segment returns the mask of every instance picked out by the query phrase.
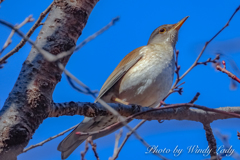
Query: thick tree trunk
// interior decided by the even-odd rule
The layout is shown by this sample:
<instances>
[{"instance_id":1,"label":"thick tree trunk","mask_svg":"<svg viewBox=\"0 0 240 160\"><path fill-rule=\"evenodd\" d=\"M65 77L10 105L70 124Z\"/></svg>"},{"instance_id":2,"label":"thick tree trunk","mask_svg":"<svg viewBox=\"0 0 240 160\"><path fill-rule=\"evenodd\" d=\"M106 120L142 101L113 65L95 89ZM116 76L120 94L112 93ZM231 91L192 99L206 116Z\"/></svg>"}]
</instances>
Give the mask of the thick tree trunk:
<instances>
[{"instance_id":1,"label":"thick tree trunk","mask_svg":"<svg viewBox=\"0 0 240 160\"><path fill-rule=\"evenodd\" d=\"M49 111L52 104L52 94L56 85L61 79L62 72L55 63L49 62L43 58L43 56L33 47L30 53L23 65L19 76L0 113L0 160L15 160L20 153L21 153L28 143L35 131L43 121L44 119L48 117ZM59 54L60 52L67 51L75 46L77 40L81 34L82 31L87 22L89 16L93 8L99 0L55 0L54 4L37 38L36 43L37 46L55 55ZM66 65L70 57L68 56L59 61L64 65Z\"/></svg>"}]
</instances>

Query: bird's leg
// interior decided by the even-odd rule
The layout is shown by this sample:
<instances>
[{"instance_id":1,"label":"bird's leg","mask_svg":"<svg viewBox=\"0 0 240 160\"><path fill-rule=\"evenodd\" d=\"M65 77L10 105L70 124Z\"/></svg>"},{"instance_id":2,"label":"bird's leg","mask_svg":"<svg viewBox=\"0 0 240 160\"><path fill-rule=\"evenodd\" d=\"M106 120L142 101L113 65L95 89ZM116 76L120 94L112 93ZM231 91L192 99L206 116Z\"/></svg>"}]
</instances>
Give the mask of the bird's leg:
<instances>
[{"instance_id":1,"label":"bird's leg","mask_svg":"<svg viewBox=\"0 0 240 160\"><path fill-rule=\"evenodd\" d=\"M125 105L129 105L129 103L122 100L116 97L112 97L111 100L115 102L120 103Z\"/></svg>"},{"instance_id":2,"label":"bird's leg","mask_svg":"<svg viewBox=\"0 0 240 160\"><path fill-rule=\"evenodd\" d=\"M160 108L162 105L167 104L163 101L162 100L156 108Z\"/></svg>"}]
</instances>

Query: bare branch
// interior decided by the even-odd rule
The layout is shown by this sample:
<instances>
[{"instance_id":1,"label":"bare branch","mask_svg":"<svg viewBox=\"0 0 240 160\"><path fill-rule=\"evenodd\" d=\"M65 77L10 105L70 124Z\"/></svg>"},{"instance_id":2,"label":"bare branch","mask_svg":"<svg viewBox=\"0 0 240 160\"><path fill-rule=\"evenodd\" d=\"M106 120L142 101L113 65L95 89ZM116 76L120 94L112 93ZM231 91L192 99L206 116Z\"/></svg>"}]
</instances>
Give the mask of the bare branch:
<instances>
[{"instance_id":1,"label":"bare branch","mask_svg":"<svg viewBox=\"0 0 240 160\"><path fill-rule=\"evenodd\" d=\"M31 145L31 146L23 150L23 153L28 151L34 148L41 146L46 143L58 137L63 135L73 129L77 127L77 125L76 125L72 127L54 136L50 137L47 139L35 145Z\"/></svg>"},{"instance_id":2,"label":"bare branch","mask_svg":"<svg viewBox=\"0 0 240 160\"><path fill-rule=\"evenodd\" d=\"M81 159L84 160L86 159L84 158L89 148L88 144L90 144L92 147L92 149L97 160L100 160L98 154L96 150L96 145L97 147L96 143L93 143L92 136L89 136L86 141L85 143L85 147L84 151L81 152Z\"/></svg>"},{"instance_id":3,"label":"bare branch","mask_svg":"<svg viewBox=\"0 0 240 160\"><path fill-rule=\"evenodd\" d=\"M12 30L6 41L3 46L2 50L0 51L0 55L1 57L1 53L12 43L12 38L15 32L15 29L19 29L27 23L30 22L34 21L34 18L33 20L32 15L31 15L26 18L25 19L21 24L17 25L13 28L16 28ZM1 65L1 60L0 63Z\"/></svg>"},{"instance_id":4,"label":"bare branch","mask_svg":"<svg viewBox=\"0 0 240 160\"><path fill-rule=\"evenodd\" d=\"M72 80L72 78L75 78L73 77L71 78L70 76L66 74L67 80L72 88L83 94L88 94L86 95L92 94L87 90L85 89L87 88L82 89L74 84ZM96 90L90 91L94 94L97 94L99 92Z\"/></svg>"},{"instance_id":5,"label":"bare branch","mask_svg":"<svg viewBox=\"0 0 240 160\"><path fill-rule=\"evenodd\" d=\"M207 65L209 63L217 63L217 59L218 61L220 59L220 55L218 53L215 58L213 60L210 58L203 62L197 62L197 65L202 65L200 64Z\"/></svg>"},{"instance_id":6,"label":"bare branch","mask_svg":"<svg viewBox=\"0 0 240 160\"><path fill-rule=\"evenodd\" d=\"M119 148L118 147L119 141L122 136L122 134L123 130L121 128L119 132L119 133L115 135L115 147L114 145L113 159L112 157L109 157L109 160L114 160L117 158L114 158L115 157L118 152L119 154Z\"/></svg>"},{"instance_id":7,"label":"bare branch","mask_svg":"<svg viewBox=\"0 0 240 160\"><path fill-rule=\"evenodd\" d=\"M240 107L224 107L215 109L207 108L206 107L188 103L182 104L177 104L164 107L157 109L152 109L148 107L142 107L135 105L126 105L113 103L108 105L112 106L111 107L118 111L122 116L131 117L126 120L126 122L130 122L132 118L141 119L145 119L136 126L131 130L136 130L147 120L168 120L172 119L179 120L188 120L205 123L210 123L213 121L220 119L226 119L231 118L240 117ZM77 102L70 102L68 103L57 103L53 104L52 109L48 116L51 117L56 117L64 115L83 115L88 117L105 116L112 115L112 113L108 111L105 107L98 103L81 102L75 103ZM123 126L121 122L118 123L106 128L106 129L94 132L88 133L79 132L78 134L91 136L91 135L106 131L107 130L117 128L120 126ZM30 147L24 150L24 152L36 147L40 146L49 141L62 135L77 126L74 126L67 130L40 143L36 145ZM122 148L133 131L130 131L125 138L119 148L118 153L114 154L113 159L118 157L118 155ZM201 110L193 109L187 109L190 107L194 107L202 109L208 111L214 111L212 112L206 112ZM179 109L173 109L177 107Z\"/></svg>"},{"instance_id":8,"label":"bare branch","mask_svg":"<svg viewBox=\"0 0 240 160\"><path fill-rule=\"evenodd\" d=\"M229 27L229 24L236 13L240 10L240 6L237 7L237 8L231 16L227 23L225 24L223 28L218 31L210 40L206 42L200 53L195 61L192 65L179 79L182 80L194 67L198 65L199 62L198 62L204 52L206 48L212 40L216 38L228 25ZM173 86L176 86L179 81L180 80L176 80Z\"/></svg>"},{"instance_id":9,"label":"bare branch","mask_svg":"<svg viewBox=\"0 0 240 160\"><path fill-rule=\"evenodd\" d=\"M168 120L172 119L181 120L189 120L198 122L209 123L216 120L221 119L236 118L240 118L240 107L222 107L215 109L202 106L196 104L186 103L175 104L169 105L159 108L154 109L147 107L143 107L136 105L127 105L112 103L107 104L112 107L116 111L123 116L128 117L126 120L128 123L133 118L137 119L154 120ZM56 117L64 115L83 115L89 117L104 116L108 116L113 114L105 108L105 107L98 103L82 102L69 102L67 103L54 103L48 116L51 117ZM198 109L187 109L190 107L196 108Z\"/></svg>"},{"instance_id":10,"label":"bare branch","mask_svg":"<svg viewBox=\"0 0 240 160\"><path fill-rule=\"evenodd\" d=\"M85 143L85 150L81 152L81 159L84 160L86 160L84 158L89 148L88 143L90 142L88 141L90 137L88 137Z\"/></svg>"},{"instance_id":11,"label":"bare branch","mask_svg":"<svg viewBox=\"0 0 240 160\"><path fill-rule=\"evenodd\" d=\"M81 43L76 47L71 48L69 51L63 52L55 56L48 56L44 57L48 59L47 60L51 62L56 61L70 55L74 52L77 51L82 48L85 44L94 39L99 35L103 33L105 31L110 27L115 24L115 21L116 23L119 19L119 17L115 17L117 18L113 18L111 22L104 27L102 29L90 36Z\"/></svg>"},{"instance_id":12,"label":"bare branch","mask_svg":"<svg viewBox=\"0 0 240 160\"><path fill-rule=\"evenodd\" d=\"M77 46L74 51L75 51L75 52L79 50L86 44L94 39L101 34L107 30L117 22L120 18L118 15L117 17L113 18L108 24L98 31L92 35L88 37ZM68 55L62 55L60 56L59 54L59 58L62 56L63 57Z\"/></svg>"},{"instance_id":13,"label":"bare branch","mask_svg":"<svg viewBox=\"0 0 240 160\"><path fill-rule=\"evenodd\" d=\"M212 129L209 123L205 124L203 124L206 135L206 136L208 143L209 148L211 157L211 160L215 160L219 159L217 158L217 154L216 150L217 152L217 147L216 140L213 134Z\"/></svg>"},{"instance_id":14,"label":"bare branch","mask_svg":"<svg viewBox=\"0 0 240 160\"><path fill-rule=\"evenodd\" d=\"M193 103L192 104L197 101L199 96L200 96L200 93L198 91L197 93L194 97L189 103Z\"/></svg>"},{"instance_id":15,"label":"bare branch","mask_svg":"<svg viewBox=\"0 0 240 160\"><path fill-rule=\"evenodd\" d=\"M86 85L78 79L65 68L63 64L59 63L58 62L58 66L67 76L68 77L71 79L72 79L78 84L85 89L85 91L81 91L85 94L91 95L94 99L98 96L96 96L96 91L93 91ZM68 82L72 82L71 80ZM71 86L75 87L74 85ZM78 91L80 91L79 89Z\"/></svg>"},{"instance_id":16,"label":"bare branch","mask_svg":"<svg viewBox=\"0 0 240 160\"><path fill-rule=\"evenodd\" d=\"M180 65L179 67L178 62L179 50L176 50L175 53L176 54L175 67L176 68L175 72L177 76L177 78L175 79L179 80L180 75L179 77Z\"/></svg>"},{"instance_id":17,"label":"bare branch","mask_svg":"<svg viewBox=\"0 0 240 160\"><path fill-rule=\"evenodd\" d=\"M26 37L28 37L29 38L36 29L47 14L50 10L53 4L53 2L52 2L45 11L42 12L37 20L31 28L26 35ZM22 39L18 45L8 53L0 59L0 65L2 64L10 57L15 53L19 51L19 49L20 49L24 46L27 41L26 39Z\"/></svg>"},{"instance_id":18,"label":"bare branch","mask_svg":"<svg viewBox=\"0 0 240 160\"><path fill-rule=\"evenodd\" d=\"M231 78L239 83L240 83L240 79L235 75L226 69L226 65L225 61L222 61L222 63L224 67L223 68L218 64L216 65L216 69L224 73L225 73Z\"/></svg>"},{"instance_id":19,"label":"bare branch","mask_svg":"<svg viewBox=\"0 0 240 160\"><path fill-rule=\"evenodd\" d=\"M95 142L94 144L92 138L91 135L88 139L89 144L92 146L92 149L97 160L100 160L97 152L96 149L97 146Z\"/></svg>"},{"instance_id":20,"label":"bare branch","mask_svg":"<svg viewBox=\"0 0 240 160\"><path fill-rule=\"evenodd\" d=\"M14 27L15 26L11 24L6 21L0 19L0 24L2 24L15 31L19 36L23 37L24 40L28 42L40 53L49 61L51 62L51 60L55 58L55 56L46 51L39 47L33 42L35 41L33 41L22 32L18 29Z\"/></svg>"},{"instance_id":21,"label":"bare branch","mask_svg":"<svg viewBox=\"0 0 240 160\"><path fill-rule=\"evenodd\" d=\"M77 46L73 48L69 51L67 52L63 52L57 55L54 59L50 60L51 61L56 61L64 57L68 56L73 52L80 50L83 46L89 42L94 39L99 35L103 33L103 32L107 30L119 20L119 17L116 17L112 19L111 22L95 33L87 38Z\"/></svg>"},{"instance_id":22,"label":"bare branch","mask_svg":"<svg viewBox=\"0 0 240 160\"><path fill-rule=\"evenodd\" d=\"M114 160L118 158L119 154L123 147L126 143L126 142L132 134L134 132L131 131L129 132L128 132L125 138L120 146L121 147L119 147L115 150L114 148L114 153L112 158L111 159L112 160ZM133 130L137 130L143 123L145 123L146 120L142 120L139 124L138 122L138 126L137 124L133 129ZM116 140L117 142L117 137ZM116 145L116 141L115 144ZM116 146L114 147L116 148ZM110 160L110 157L109 159Z\"/></svg>"}]
</instances>

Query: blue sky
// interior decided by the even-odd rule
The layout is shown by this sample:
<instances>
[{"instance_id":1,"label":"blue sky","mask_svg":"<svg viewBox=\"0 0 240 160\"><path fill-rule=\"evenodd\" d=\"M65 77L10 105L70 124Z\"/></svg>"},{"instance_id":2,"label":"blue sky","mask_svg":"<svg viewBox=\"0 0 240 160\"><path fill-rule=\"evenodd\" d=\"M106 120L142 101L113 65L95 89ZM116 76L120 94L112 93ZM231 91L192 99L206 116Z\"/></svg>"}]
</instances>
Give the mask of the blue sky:
<instances>
[{"instance_id":1,"label":"blue sky","mask_svg":"<svg viewBox=\"0 0 240 160\"><path fill-rule=\"evenodd\" d=\"M190 16L181 29L179 35L179 39L176 48L180 50L179 61L181 68L180 72L181 74L193 63L204 44L208 40L219 30L223 27L239 4L238 0L227 1L221 0L205 0L199 1L185 0L179 1L175 0L169 1L151 0L147 1L131 0L101 0L96 6L90 16L87 24L78 42L79 43L90 35L97 31L110 22L113 17L120 16L120 20L112 27L94 40L90 42L79 51L74 54L67 65L67 69L93 90L97 89L99 90L104 82L123 57L135 48L142 46L146 44L151 33L154 29L163 24L172 24L177 22L185 16ZM206 66L198 66L193 70L182 80L186 82L183 86L184 90L183 95L173 94L167 99L166 103L176 103L189 102L197 92L202 93L196 103L213 108L228 106L239 106L239 96L240 92L239 88L232 90L229 88L230 84L230 80L228 76L215 70L211 65ZM177 145L183 149L183 153L178 157L174 157L171 153L162 155L172 159L205 159L201 154L187 154L187 146L198 145L202 148L207 148L207 143L202 124L195 122L171 120L160 124L156 121L148 122L141 127L138 132L149 144L173 150ZM216 53L223 53L228 56L221 58L227 60L227 57L233 59L240 68L240 34L239 30L240 20L240 13L237 13L228 27L211 43L202 57L200 61L205 61L210 57L214 58ZM46 0L36 1L24 0L26 1L14 1L6 0L1 4L0 13L0 18L8 21L14 24L22 22L31 13L36 20L39 15L51 2ZM22 65L31 49L30 45L26 44L21 50L9 59L7 64L0 71L0 107L2 107L17 78ZM46 119L36 132L29 144L30 145L37 143L66 129L80 122L84 118L81 116L64 116L57 118L50 118ZM60 160L60 153L56 150L58 143L66 136L62 136L42 146L20 155L18 160L29 160L34 158L36 160ZM66 80L65 75L57 86L53 95L54 102L64 102L73 101L94 102L93 98L89 96L81 94L71 88ZM145 154L146 149L133 135L127 143L120 154L118 159L159 159L153 155ZM221 132L230 136L230 142L239 153L239 142L236 137L237 125L240 121L236 119L229 120L220 120L213 123L213 129L219 129ZM115 140L114 133L96 141L100 159L108 159L113 153L113 148ZM0 26L0 47L2 46L10 33L8 28ZM69 160L80 159L80 153L84 148L82 144L69 158ZM12 44L5 50L4 55L10 50L22 39L15 34ZM20 30L25 33L30 29L33 23L28 23ZM40 26L31 37L32 41L36 39L41 27ZM86 159L95 159L91 149L87 154ZM136 120L129 125L137 124L140 121ZM230 71L233 71L230 67L228 60L227 67ZM223 144L217 138L217 145Z\"/></svg>"}]
</instances>

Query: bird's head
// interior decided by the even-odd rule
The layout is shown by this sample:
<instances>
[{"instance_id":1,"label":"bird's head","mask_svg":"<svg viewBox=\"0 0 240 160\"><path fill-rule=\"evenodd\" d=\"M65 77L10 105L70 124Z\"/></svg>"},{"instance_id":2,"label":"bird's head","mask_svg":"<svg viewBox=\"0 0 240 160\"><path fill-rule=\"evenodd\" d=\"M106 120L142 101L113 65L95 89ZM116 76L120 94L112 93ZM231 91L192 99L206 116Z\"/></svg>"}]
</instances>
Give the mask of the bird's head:
<instances>
[{"instance_id":1,"label":"bird's head","mask_svg":"<svg viewBox=\"0 0 240 160\"><path fill-rule=\"evenodd\" d=\"M178 39L178 32L181 27L185 21L186 21L189 16L186 17L182 19L182 20L175 24L171 24L163 25L154 30L151 35L149 39L148 44L154 44L165 43L170 44L174 46L175 46L176 43Z\"/></svg>"}]
</instances>

